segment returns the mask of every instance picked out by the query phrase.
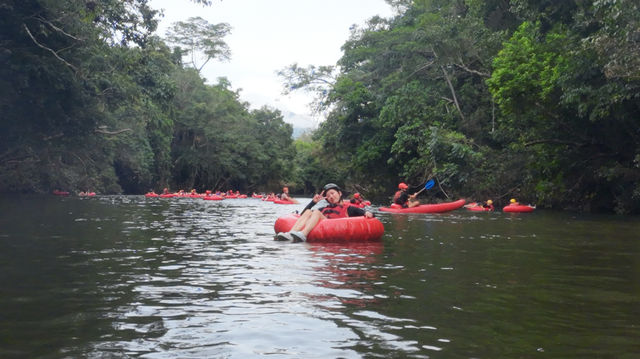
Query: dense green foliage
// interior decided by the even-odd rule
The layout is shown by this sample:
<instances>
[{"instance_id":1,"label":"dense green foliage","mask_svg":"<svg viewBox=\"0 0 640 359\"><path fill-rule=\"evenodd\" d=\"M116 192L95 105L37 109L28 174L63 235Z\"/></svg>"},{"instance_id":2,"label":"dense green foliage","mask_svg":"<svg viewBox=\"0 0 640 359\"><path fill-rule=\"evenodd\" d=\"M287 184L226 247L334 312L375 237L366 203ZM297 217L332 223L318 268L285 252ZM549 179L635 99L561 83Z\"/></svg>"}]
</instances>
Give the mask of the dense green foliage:
<instances>
[{"instance_id":1,"label":"dense green foliage","mask_svg":"<svg viewBox=\"0 0 640 359\"><path fill-rule=\"evenodd\" d=\"M640 212L640 63L637 55L640 48L640 13L636 2L629 0L612 1L478 0L387 1L397 7L398 15L391 19L372 18L364 28L355 28L328 86L318 88L320 77L332 72L329 68L318 74L312 67L303 72L297 65L281 72L289 88L314 87L328 116L314 136L321 151L340 160L332 166L337 173L345 174L344 164L348 164L346 183L362 185L370 190L369 196L389 196L398 180L406 181L418 188L429 178L435 178L440 186L430 194L442 197L493 198L499 205L512 197L546 207L636 213Z\"/></svg>"},{"instance_id":2,"label":"dense green foliage","mask_svg":"<svg viewBox=\"0 0 640 359\"><path fill-rule=\"evenodd\" d=\"M561 1L535 0L387 0L397 10L394 18L372 18L363 27L354 27L337 65L300 67L296 64L281 71L287 91L304 90L315 93L314 107L327 117L311 137L292 142L292 130L277 109L250 110L225 78L208 85L198 71L211 60L226 60L232 52L223 41L231 27L226 24L212 25L197 17L174 25L166 42L154 35L158 17L145 0L1 0L0 9L0 127L0 192L36 192L93 190L103 193L141 193L153 188L273 190L285 183L309 194L330 180L385 202L399 180L418 188L433 177L438 185L426 195L443 198L493 199L498 205L513 197L545 207L639 214L640 208L640 10L636 0ZM209 6L208 0L191 0Z\"/></svg>"},{"instance_id":3,"label":"dense green foliage","mask_svg":"<svg viewBox=\"0 0 640 359\"><path fill-rule=\"evenodd\" d=\"M147 0L60 1L40 0L3 0L0 4L1 25L0 54L4 65L0 70L0 192L49 192L55 189L70 191L92 190L102 193L139 193L164 187L191 189L255 189L261 186L279 186L287 158L293 158L292 129L277 110L265 109L250 111L225 80L208 86L196 71L182 63L181 55L189 52L183 48L172 51L163 41L152 35L157 24L156 12L148 7ZM228 56L228 48L221 39L228 31L227 25L207 26L201 18L174 26L174 33L184 33L196 26L208 59ZM206 4L211 2L200 0L195 2Z\"/></svg>"}]
</instances>

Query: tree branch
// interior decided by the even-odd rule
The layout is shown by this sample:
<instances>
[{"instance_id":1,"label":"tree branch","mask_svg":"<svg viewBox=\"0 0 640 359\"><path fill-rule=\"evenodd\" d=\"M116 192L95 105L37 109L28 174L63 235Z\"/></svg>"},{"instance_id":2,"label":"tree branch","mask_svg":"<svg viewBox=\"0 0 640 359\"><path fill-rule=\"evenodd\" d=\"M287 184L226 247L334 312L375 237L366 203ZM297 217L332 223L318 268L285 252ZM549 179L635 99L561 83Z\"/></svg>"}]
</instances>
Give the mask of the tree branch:
<instances>
[{"instance_id":1,"label":"tree branch","mask_svg":"<svg viewBox=\"0 0 640 359\"><path fill-rule=\"evenodd\" d=\"M454 87L453 86L449 78L448 74L443 66L440 66L443 72L446 81L452 94L454 104L460 115L464 121L465 117L462 111L458 102Z\"/></svg>"},{"instance_id":2,"label":"tree branch","mask_svg":"<svg viewBox=\"0 0 640 359\"><path fill-rule=\"evenodd\" d=\"M460 60L460 64L453 64L456 66L467 72L478 75L482 77L488 78L491 77L490 74L481 72L476 70L471 69L465 66L461 59L458 60Z\"/></svg>"},{"instance_id":3,"label":"tree branch","mask_svg":"<svg viewBox=\"0 0 640 359\"><path fill-rule=\"evenodd\" d=\"M103 129L95 129L94 132L97 133L108 135L117 135L125 132L132 131L130 128L127 128L123 129L114 131L110 131Z\"/></svg>"},{"instance_id":4,"label":"tree branch","mask_svg":"<svg viewBox=\"0 0 640 359\"><path fill-rule=\"evenodd\" d=\"M23 26L29 36L37 46L52 53L55 57L74 70L74 72L77 72L77 69L71 64L59 56L56 51L53 50L39 43L34 37L26 25L27 24L23 24Z\"/></svg>"},{"instance_id":5,"label":"tree branch","mask_svg":"<svg viewBox=\"0 0 640 359\"><path fill-rule=\"evenodd\" d=\"M40 16L36 16L35 18L40 21L47 24L53 28L55 30L77 41L81 41L82 40L66 32L60 28L54 25L51 22Z\"/></svg>"}]
</instances>

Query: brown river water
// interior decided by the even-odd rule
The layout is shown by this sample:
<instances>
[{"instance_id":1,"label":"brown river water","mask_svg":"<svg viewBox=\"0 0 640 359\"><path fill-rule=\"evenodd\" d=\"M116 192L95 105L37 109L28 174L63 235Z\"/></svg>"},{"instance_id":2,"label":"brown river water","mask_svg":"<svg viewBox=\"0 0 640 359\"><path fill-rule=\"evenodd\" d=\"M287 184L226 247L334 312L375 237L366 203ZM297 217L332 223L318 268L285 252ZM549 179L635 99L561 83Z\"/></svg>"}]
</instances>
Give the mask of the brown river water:
<instances>
[{"instance_id":1,"label":"brown river water","mask_svg":"<svg viewBox=\"0 0 640 359\"><path fill-rule=\"evenodd\" d=\"M355 245L273 242L273 224L279 216L301 209L304 205L279 205L254 199L207 201L195 199L147 199L141 196L100 196L93 198L6 195L0 198L0 358L577 358L640 358L640 218L541 211L527 214L473 213L462 209L443 214L391 214L374 211L386 228L381 242Z\"/></svg>"}]
</instances>

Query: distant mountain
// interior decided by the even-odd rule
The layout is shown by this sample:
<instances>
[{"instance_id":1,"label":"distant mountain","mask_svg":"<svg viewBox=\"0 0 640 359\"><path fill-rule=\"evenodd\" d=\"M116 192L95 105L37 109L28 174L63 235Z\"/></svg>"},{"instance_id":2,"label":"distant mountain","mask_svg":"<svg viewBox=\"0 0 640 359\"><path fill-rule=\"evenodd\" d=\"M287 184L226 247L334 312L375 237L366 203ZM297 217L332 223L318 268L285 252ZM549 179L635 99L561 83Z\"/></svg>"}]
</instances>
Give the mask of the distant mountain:
<instances>
[{"instance_id":1,"label":"distant mountain","mask_svg":"<svg viewBox=\"0 0 640 359\"><path fill-rule=\"evenodd\" d=\"M293 129L292 138L295 139L299 138L300 136L306 132L309 132L313 130L313 128L302 128L294 127Z\"/></svg>"},{"instance_id":2,"label":"distant mountain","mask_svg":"<svg viewBox=\"0 0 640 359\"><path fill-rule=\"evenodd\" d=\"M297 138L305 132L310 131L317 127L317 121L313 118L308 115L303 115L289 111L284 113L283 116L285 121L293 126L293 131L292 136L295 140Z\"/></svg>"}]
</instances>

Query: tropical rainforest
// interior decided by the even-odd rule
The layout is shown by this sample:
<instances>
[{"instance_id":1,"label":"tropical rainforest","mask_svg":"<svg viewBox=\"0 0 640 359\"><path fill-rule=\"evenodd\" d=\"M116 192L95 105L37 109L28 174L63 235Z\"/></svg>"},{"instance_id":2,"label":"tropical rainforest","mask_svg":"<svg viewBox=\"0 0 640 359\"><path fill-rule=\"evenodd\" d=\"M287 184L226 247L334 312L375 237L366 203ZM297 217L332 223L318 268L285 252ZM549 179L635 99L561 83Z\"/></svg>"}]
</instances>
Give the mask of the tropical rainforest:
<instances>
[{"instance_id":1,"label":"tropical rainforest","mask_svg":"<svg viewBox=\"0 0 640 359\"><path fill-rule=\"evenodd\" d=\"M391 18L375 17L351 29L351 36L342 46L343 55L336 64L284 64L280 73L285 91L307 91L315 95L314 110L324 118L317 129L294 140L291 127L276 108L251 109L225 77L209 83L201 74L202 68L233 56L224 39L234 24L211 24L199 17L175 24L163 38L156 34L160 13L149 6L149 0L0 0L0 145L0 193L49 193L55 189L70 191L91 190L106 194L140 194L152 189L231 189L243 191L274 191L286 184L296 193L311 194L328 181L382 202L387 201L400 180L419 190L429 178L437 184L423 195L429 202L460 197L506 203L510 197L542 207L593 212L640 213L640 6L636 0L386 0L395 12ZM204 0L180 0L215 6L215 2Z\"/></svg>"}]
</instances>

